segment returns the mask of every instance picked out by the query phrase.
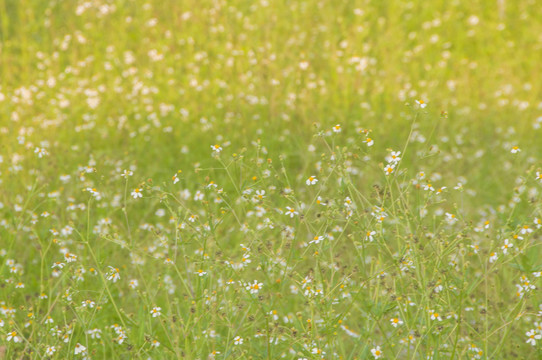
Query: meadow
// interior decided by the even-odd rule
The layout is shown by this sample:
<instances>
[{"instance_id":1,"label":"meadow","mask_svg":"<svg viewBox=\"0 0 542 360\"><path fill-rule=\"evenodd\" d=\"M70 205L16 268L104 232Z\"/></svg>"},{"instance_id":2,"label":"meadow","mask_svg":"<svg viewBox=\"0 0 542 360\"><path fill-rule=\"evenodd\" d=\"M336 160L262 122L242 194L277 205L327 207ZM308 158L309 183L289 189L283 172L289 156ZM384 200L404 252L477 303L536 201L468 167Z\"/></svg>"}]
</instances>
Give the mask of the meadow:
<instances>
[{"instance_id":1,"label":"meadow","mask_svg":"<svg viewBox=\"0 0 542 360\"><path fill-rule=\"evenodd\" d=\"M0 359L342 359L542 359L542 47L542 6L538 0L435 0L431 1L367 0L72 0L0 0Z\"/></svg>"}]
</instances>

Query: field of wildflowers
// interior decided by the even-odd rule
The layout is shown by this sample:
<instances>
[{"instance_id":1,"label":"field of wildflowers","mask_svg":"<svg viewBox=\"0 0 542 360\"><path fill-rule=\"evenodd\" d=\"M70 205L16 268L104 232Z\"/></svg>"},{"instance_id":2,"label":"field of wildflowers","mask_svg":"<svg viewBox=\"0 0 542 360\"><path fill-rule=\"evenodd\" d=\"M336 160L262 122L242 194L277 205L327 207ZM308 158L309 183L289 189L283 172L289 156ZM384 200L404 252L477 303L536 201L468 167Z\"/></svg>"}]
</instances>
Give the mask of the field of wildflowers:
<instances>
[{"instance_id":1,"label":"field of wildflowers","mask_svg":"<svg viewBox=\"0 0 542 360\"><path fill-rule=\"evenodd\" d=\"M72 0L0 0L0 359L351 359L542 359L542 63L542 6L538 0L436 0L432 1L366 0Z\"/></svg>"}]
</instances>

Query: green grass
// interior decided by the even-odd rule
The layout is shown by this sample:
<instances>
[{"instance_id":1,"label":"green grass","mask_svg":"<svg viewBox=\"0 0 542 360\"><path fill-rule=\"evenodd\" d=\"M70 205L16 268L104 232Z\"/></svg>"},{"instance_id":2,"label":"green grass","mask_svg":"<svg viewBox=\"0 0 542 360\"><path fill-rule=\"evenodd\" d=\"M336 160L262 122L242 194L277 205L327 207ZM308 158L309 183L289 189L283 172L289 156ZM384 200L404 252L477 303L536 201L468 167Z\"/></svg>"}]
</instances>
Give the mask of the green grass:
<instances>
[{"instance_id":1,"label":"green grass","mask_svg":"<svg viewBox=\"0 0 542 360\"><path fill-rule=\"evenodd\" d=\"M542 9L536 1L203 1L0 1L0 358L185 359L362 359L379 357L387 359L541 359L542 299L540 293L542 264L541 231L535 223L542 218L541 77ZM394 151L401 151L399 162L386 159ZM504 254L505 239L514 245ZM534 345L526 343L533 329ZM307 185L312 175L319 181ZM386 175L388 164L396 166Z\"/></svg>"}]
</instances>

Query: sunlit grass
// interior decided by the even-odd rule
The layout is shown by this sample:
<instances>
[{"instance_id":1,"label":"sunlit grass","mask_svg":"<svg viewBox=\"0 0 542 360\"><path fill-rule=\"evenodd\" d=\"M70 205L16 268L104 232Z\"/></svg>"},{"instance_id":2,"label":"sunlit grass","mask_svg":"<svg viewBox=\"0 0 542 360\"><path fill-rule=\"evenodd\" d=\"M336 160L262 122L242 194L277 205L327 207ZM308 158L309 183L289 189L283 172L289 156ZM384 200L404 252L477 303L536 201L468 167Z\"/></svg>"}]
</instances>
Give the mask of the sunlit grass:
<instances>
[{"instance_id":1,"label":"sunlit grass","mask_svg":"<svg viewBox=\"0 0 542 360\"><path fill-rule=\"evenodd\" d=\"M542 357L541 257L542 111L539 52L542 46L542 9L536 1L156 1L0 1L0 304L0 358L202 359L478 359L538 358Z\"/></svg>"}]
</instances>

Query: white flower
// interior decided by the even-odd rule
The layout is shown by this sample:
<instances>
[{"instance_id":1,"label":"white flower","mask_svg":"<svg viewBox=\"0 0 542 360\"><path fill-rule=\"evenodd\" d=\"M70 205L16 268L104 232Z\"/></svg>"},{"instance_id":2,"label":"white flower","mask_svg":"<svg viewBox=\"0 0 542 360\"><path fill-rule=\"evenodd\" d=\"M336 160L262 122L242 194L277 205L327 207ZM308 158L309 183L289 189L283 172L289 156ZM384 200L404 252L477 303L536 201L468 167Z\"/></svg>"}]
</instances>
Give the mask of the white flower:
<instances>
[{"instance_id":1,"label":"white flower","mask_svg":"<svg viewBox=\"0 0 542 360\"><path fill-rule=\"evenodd\" d=\"M42 148L40 148L36 147L34 152L38 155L39 158L43 158L41 157L48 155L48 153L46 149Z\"/></svg>"},{"instance_id":2,"label":"white flower","mask_svg":"<svg viewBox=\"0 0 542 360\"><path fill-rule=\"evenodd\" d=\"M528 234L533 232L533 230L526 225L524 225L521 229L521 234Z\"/></svg>"},{"instance_id":3,"label":"white flower","mask_svg":"<svg viewBox=\"0 0 542 360\"><path fill-rule=\"evenodd\" d=\"M18 334L16 331L9 332L6 339L9 343L9 341L14 341L12 342L18 343L22 341L22 339Z\"/></svg>"},{"instance_id":4,"label":"white flower","mask_svg":"<svg viewBox=\"0 0 542 360\"><path fill-rule=\"evenodd\" d=\"M367 231L366 234L366 239L364 240L367 240L371 242L374 241L374 235L376 235L376 231Z\"/></svg>"},{"instance_id":5,"label":"white flower","mask_svg":"<svg viewBox=\"0 0 542 360\"><path fill-rule=\"evenodd\" d=\"M392 151L390 155L385 159L390 163L396 163L400 161L401 160L400 153L401 155L401 151Z\"/></svg>"},{"instance_id":6,"label":"white flower","mask_svg":"<svg viewBox=\"0 0 542 360\"><path fill-rule=\"evenodd\" d=\"M393 327L395 327L399 326L403 324L403 321L397 317L395 318L390 319L390 322Z\"/></svg>"},{"instance_id":7,"label":"white flower","mask_svg":"<svg viewBox=\"0 0 542 360\"><path fill-rule=\"evenodd\" d=\"M530 343L533 346L537 345L536 344L536 340L540 340L542 337L542 335L537 333L537 332L533 329L526 333L526 334L528 337L526 343Z\"/></svg>"},{"instance_id":8,"label":"white flower","mask_svg":"<svg viewBox=\"0 0 542 360\"><path fill-rule=\"evenodd\" d=\"M234 345L242 345L243 343L243 338L239 337L241 336L236 336L234 339Z\"/></svg>"},{"instance_id":9,"label":"white flower","mask_svg":"<svg viewBox=\"0 0 542 360\"><path fill-rule=\"evenodd\" d=\"M51 356L56 352L56 350L55 346L48 346L46 349L46 355Z\"/></svg>"},{"instance_id":10,"label":"white flower","mask_svg":"<svg viewBox=\"0 0 542 360\"><path fill-rule=\"evenodd\" d=\"M154 308L150 311L150 315L151 314L153 318L156 317L160 316L161 314L161 307L152 307Z\"/></svg>"},{"instance_id":11,"label":"white flower","mask_svg":"<svg viewBox=\"0 0 542 360\"><path fill-rule=\"evenodd\" d=\"M322 236L314 236L313 240L309 241L309 244L313 244L311 243L317 244L324 240L324 237Z\"/></svg>"},{"instance_id":12,"label":"white flower","mask_svg":"<svg viewBox=\"0 0 542 360\"><path fill-rule=\"evenodd\" d=\"M338 124L334 126L333 127L333 132L338 133L340 133L342 129L341 130L341 126L342 125Z\"/></svg>"},{"instance_id":13,"label":"white flower","mask_svg":"<svg viewBox=\"0 0 542 360\"><path fill-rule=\"evenodd\" d=\"M376 348L373 348L371 351L371 352L375 359L378 359L383 356L383 354L381 350L380 346L376 346Z\"/></svg>"},{"instance_id":14,"label":"white flower","mask_svg":"<svg viewBox=\"0 0 542 360\"><path fill-rule=\"evenodd\" d=\"M292 218L296 215L298 215L298 212L294 210L294 209L287 206L286 209L288 210L283 214L288 215Z\"/></svg>"},{"instance_id":15,"label":"white flower","mask_svg":"<svg viewBox=\"0 0 542 360\"><path fill-rule=\"evenodd\" d=\"M418 104L419 107L423 109L424 108L428 105L422 100L415 100L416 104Z\"/></svg>"},{"instance_id":16,"label":"white flower","mask_svg":"<svg viewBox=\"0 0 542 360\"><path fill-rule=\"evenodd\" d=\"M511 153L515 154L520 152L522 150L517 146L513 146L511 150Z\"/></svg>"},{"instance_id":17,"label":"white flower","mask_svg":"<svg viewBox=\"0 0 542 360\"><path fill-rule=\"evenodd\" d=\"M491 263L495 262L498 258L498 254L496 252L492 252L490 255L489 262Z\"/></svg>"},{"instance_id":18,"label":"white flower","mask_svg":"<svg viewBox=\"0 0 542 360\"><path fill-rule=\"evenodd\" d=\"M246 284L245 288L251 293L249 294L257 294L262 287L263 287L263 283L259 283L257 280L253 280L255 281L251 284L250 283Z\"/></svg>"},{"instance_id":19,"label":"white flower","mask_svg":"<svg viewBox=\"0 0 542 360\"><path fill-rule=\"evenodd\" d=\"M85 353L87 349L86 347L78 343L77 343L74 351L75 355L77 355L81 353Z\"/></svg>"},{"instance_id":20,"label":"white flower","mask_svg":"<svg viewBox=\"0 0 542 360\"><path fill-rule=\"evenodd\" d=\"M456 215L449 213L445 213L446 219L450 225L451 224L452 224L458 221L457 217L456 216Z\"/></svg>"},{"instance_id":21,"label":"white flower","mask_svg":"<svg viewBox=\"0 0 542 360\"><path fill-rule=\"evenodd\" d=\"M366 140L362 141L366 143L369 148L371 146L374 145L374 140L372 138L368 137L367 136Z\"/></svg>"},{"instance_id":22,"label":"white flower","mask_svg":"<svg viewBox=\"0 0 542 360\"><path fill-rule=\"evenodd\" d=\"M151 346L154 348L156 348L160 346L160 342L158 340L154 340L151 342Z\"/></svg>"},{"instance_id":23,"label":"white flower","mask_svg":"<svg viewBox=\"0 0 542 360\"><path fill-rule=\"evenodd\" d=\"M392 174L394 172L395 166L394 164L390 164L386 165L384 169L386 176Z\"/></svg>"},{"instance_id":24,"label":"white flower","mask_svg":"<svg viewBox=\"0 0 542 360\"><path fill-rule=\"evenodd\" d=\"M106 275L107 280L109 280L115 282L119 280L120 278L120 273L118 268L115 268L111 266L109 266L110 270Z\"/></svg>"},{"instance_id":25,"label":"white flower","mask_svg":"<svg viewBox=\"0 0 542 360\"><path fill-rule=\"evenodd\" d=\"M505 239L504 241L504 245L500 248L502 249L504 254L507 254L509 248L513 248L511 247L515 246L511 243L510 243L508 239Z\"/></svg>"},{"instance_id":26,"label":"white flower","mask_svg":"<svg viewBox=\"0 0 542 360\"><path fill-rule=\"evenodd\" d=\"M542 182L542 172L538 171L536 172L536 176L535 180L537 180L541 182Z\"/></svg>"},{"instance_id":27,"label":"white flower","mask_svg":"<svg viewBox=\"0 0 542 360\"><path fill-rule=\"evenodd\" d=\"M220 145L216 144L210 146L213 152L214 151L216 153L220 153L222 151L222 147Z\"/></svg>"},{"instance_id":28,"label":"white flower","mask_svg":"<svg viewBox=\"0 0 542 360\"><path fill-rule=\"evenodd\" d=\"M131 193L131 196L135 199L143 197L142 196L142 190L138 188L134 189Z\"/></svg>"},{"instance_id":29,"label":"white flower","mask_svg":"<svg viewBox=\"0 0 542 360\"><path fill-rule=\"evenodd\" d=\"M430 314L431 320L435 320L442 321L442 319L439 313L434 312L434 310L430 310Z\"/></svg>"},{"instance_id":30,"label":"white flower","mask_svg":"<svg viewBox=\"0 0 542 360\"><path fill-rule=\"evenodd\" d=\"M318 179L314 176L310 176L306 181L306 185L315 185L318 181Z\"/></svg>"},{"instance_id":31,"label":"white flower","mask_svg":"<svg viewBox=\"0 0 542 360\"><path fill-rule=\"evenodd\" d=\"M123 173L121 173L121 176L127 178L125 177L132 176L133 176L133 172L130 170L123 170Z\"/></svg>"},{"instance_id":32,"label":"white flower","mask_svg":"<svg viewBox=\"0 0 542 360\"><path fill-rule=\"evenodd\" d=\"M202 192L198 190L194 196L194 200L196 201L200 201L204 199L204 193L202 193Z\"/></svg>"}]
</instances>

